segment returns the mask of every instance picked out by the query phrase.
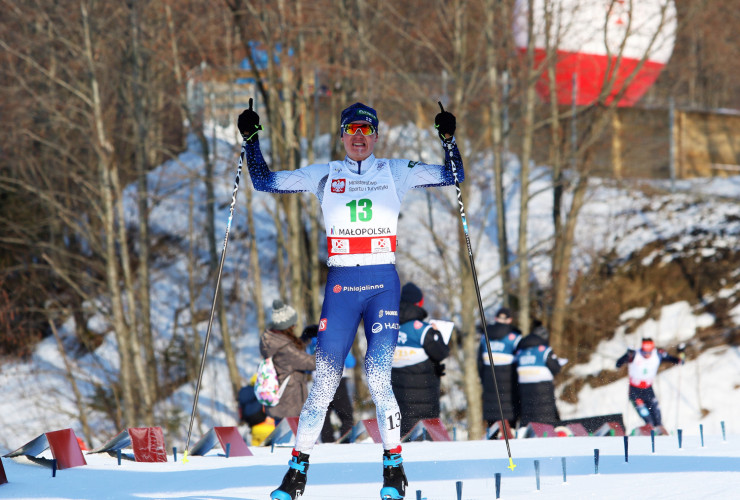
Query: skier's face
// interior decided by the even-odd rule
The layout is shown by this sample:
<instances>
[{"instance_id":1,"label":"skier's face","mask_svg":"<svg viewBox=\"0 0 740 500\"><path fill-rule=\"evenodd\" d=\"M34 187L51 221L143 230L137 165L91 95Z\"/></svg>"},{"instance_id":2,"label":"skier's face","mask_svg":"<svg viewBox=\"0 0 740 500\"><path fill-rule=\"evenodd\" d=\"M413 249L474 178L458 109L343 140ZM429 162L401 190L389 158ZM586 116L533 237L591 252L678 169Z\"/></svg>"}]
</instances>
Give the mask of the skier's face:
<instances>
[{"instance_id":1,"label":"skier's face","mask_svg":"<svg viewBox=\"0 0 740 500\"><path fill-rule=\"evenodd\" d=\"M650 356L655 346L653 342L651 341L644 341L641 346L641 354L646 358Z\"/></svg>"},{"instance_id":2,"label":"skier's face","mask_svg":"<svg viewBox=\"0 0 740 500\"><path fill-rule=\"evenodd\" d=\"M353 160L359 162L364 160L371 155L378 137L377 130L370 135L365 135L358 129L353 136L346 133L342 133L341 139L346 151L348 157ZM359 121L351 123L366 124L366 122Z\"/></svg>"}]
</instances>

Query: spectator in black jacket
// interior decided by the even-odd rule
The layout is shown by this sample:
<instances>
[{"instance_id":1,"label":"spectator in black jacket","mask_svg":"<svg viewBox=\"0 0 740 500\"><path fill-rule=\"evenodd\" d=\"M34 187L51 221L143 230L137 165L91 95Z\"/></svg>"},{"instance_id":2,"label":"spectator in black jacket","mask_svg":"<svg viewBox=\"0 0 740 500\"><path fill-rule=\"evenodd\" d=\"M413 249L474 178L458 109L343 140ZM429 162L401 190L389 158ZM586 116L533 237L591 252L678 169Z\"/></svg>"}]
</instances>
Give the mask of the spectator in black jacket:
<instances>
[{"instance_id":1,"label":"spectator in black jacket","mask_svg":"<svg viewBox=\"0 0 740 500\"><path fill-rule=\"evenodd\" d=\"M516 355L517 371L521 405L520 426L523 427L532 422L556 424L560 419L555 400L553 377L561 370L561 364L549 345L549 333L541 324L537 324L530 334L524 337L519 344L519 349Z\"/></svg>"},{"instance_id":2,"label":"spectator in black jacket","mask_svg":"<svg viewBox=\"0 0 740 500\"><path fill-rule=\"evenodd\" d=\"M512 324L513 319L511 311L507 307L502 307L497 311L494 324L488 324L486 329L494 364L495 376L501 403L500 409L493 378L491 374L490 361L486 344L486 336L482 334L479 348L478 367L482 384L483 412L483 417L489 427L501 419L501 412L513 430L519 411L519 396L516 366L514 362L514 355L522 339L521 333Z\"/></svg>"},{"instance_id":3,"label":"spectator in black jacket","mask_svg":"<svg viewBox=\"0 0 740 500\"><path fill-rule=\"evenodd\" d=\"M430 418L438 418L440 414L440 377L444 375L444 366L442 362L449 354L449 348L440 332L431 324L423 320L428 316L426 310L422 307L424 298L421 290L414 284L410 282L402 287L399 314L400 330L393 360L391 376L392 387L401 412L401 437L405 436L419 420Z\"/></svg>"}]
</instances>

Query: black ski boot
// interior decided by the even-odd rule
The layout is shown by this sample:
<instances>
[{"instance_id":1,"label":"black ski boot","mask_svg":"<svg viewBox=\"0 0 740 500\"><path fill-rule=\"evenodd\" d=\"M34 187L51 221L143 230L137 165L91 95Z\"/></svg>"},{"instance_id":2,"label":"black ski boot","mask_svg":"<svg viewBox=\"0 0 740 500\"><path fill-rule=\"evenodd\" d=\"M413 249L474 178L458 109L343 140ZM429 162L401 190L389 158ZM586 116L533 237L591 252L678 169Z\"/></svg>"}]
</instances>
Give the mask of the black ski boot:
<instances>
[{"instance_id":1,"label":"black ski boot","mask_svg":"<svg viewBox=\"0 0 740 500\"><path fill-rule=\"evenodd\" d=\"M383 487L380 492L381 500L398 500L405 498L405 489L408 483L402 464L401 449L401 445L391 450L385 450L383 456Z\"/></svg>"},{"instance_id":2,"label":"black ski boot","mask_svg":"<svg viewBox=\"0 0 740 500\"><path fill-rule=\"evenodd\" d=\"M285 475L281 484L278 488L271 493L271 500L293 500L299 497L303 494L305 488L309 463L309 455L298 452L294 450L292 458L289 462L289 470Z\"/></svg>"}]
</instances>

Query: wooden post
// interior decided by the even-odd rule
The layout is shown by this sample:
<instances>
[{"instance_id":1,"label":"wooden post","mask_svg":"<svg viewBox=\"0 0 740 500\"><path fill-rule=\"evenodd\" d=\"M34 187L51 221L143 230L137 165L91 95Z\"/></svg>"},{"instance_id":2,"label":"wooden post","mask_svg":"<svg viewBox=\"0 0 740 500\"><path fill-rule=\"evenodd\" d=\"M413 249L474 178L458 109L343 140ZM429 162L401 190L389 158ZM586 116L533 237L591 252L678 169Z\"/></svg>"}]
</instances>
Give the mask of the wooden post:
<instances>
[{"instance_id":1,"label":"wooden post","mask_svg":"<svg viewBox=\"0 0 740 500\"><path fill-rule=\"evenodd\" d=\"M622 147L622 123L619 115L619 111L615 109L613 114L612 123L612 162L614 175L615 179L623 179Z\"/></svg>"},{"instance_id":2,"label":"wooden post","mask_svg":"<svg viewBox=\"0 0 740 500\"><path fill-rule=\"evenodd\" d=\"M671 191L675 191L676 167L676 135L675 104L672 96L669 100L669 170L671 182Z\"/></svg>"}]
</instances>

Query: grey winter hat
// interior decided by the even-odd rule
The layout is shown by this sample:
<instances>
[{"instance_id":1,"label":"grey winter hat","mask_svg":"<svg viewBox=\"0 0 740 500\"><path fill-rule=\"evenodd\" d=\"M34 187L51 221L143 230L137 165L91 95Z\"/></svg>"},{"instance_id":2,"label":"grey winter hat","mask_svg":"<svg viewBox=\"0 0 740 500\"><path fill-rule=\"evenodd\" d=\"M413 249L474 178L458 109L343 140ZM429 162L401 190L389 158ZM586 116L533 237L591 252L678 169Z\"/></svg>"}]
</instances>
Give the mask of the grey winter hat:
<instances>
[{"instance_id":1,"label":"grey winter hat","mask_svg":"<svg viewBox=\"0 0 740 500\"><path fill-rule=\"evenodd\" d=\"M281 300L277 299L273 301L271 317L272 327L277 330L286 330L297 323L297 313L295 309L290 306L285 304Z\"/></svg>"}]
</instances>

